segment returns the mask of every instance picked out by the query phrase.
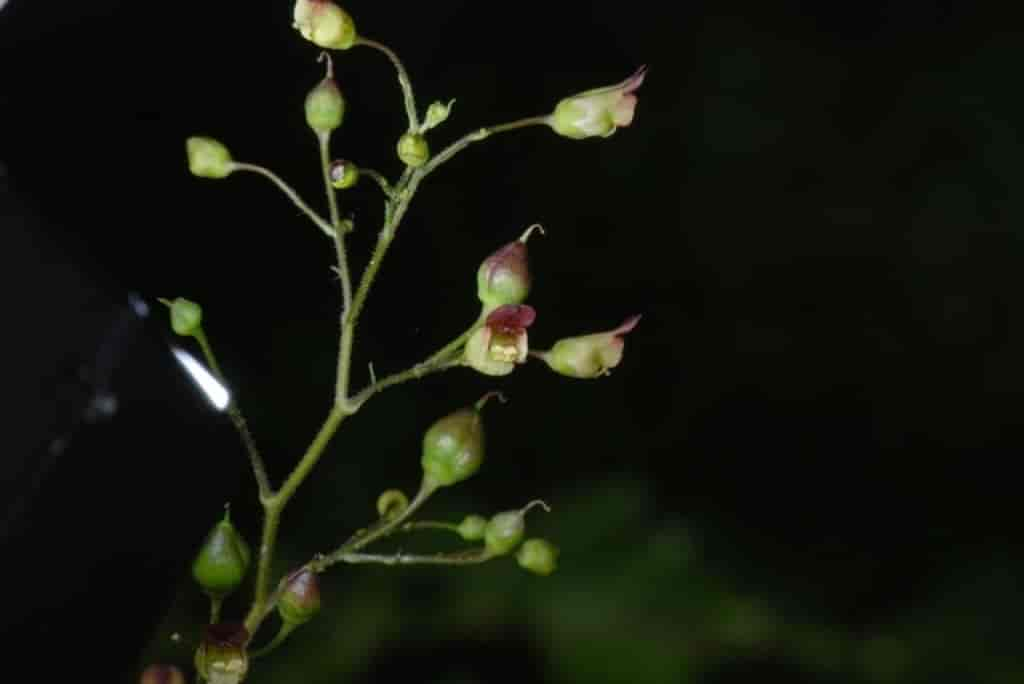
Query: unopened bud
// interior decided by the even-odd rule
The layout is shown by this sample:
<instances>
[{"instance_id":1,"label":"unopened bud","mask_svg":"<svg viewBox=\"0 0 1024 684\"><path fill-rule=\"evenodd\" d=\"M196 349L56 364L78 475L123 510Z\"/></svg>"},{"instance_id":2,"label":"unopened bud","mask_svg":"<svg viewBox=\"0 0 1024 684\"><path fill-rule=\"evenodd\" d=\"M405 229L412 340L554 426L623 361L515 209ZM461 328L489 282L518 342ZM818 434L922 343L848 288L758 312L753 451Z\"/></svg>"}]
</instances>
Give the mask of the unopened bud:
<instances>
[{"instance_id":1,"label":"unopened bud","mask_svg":"<svg viewBox=\"0 0 1024 684\"><path fill-rule=\"evenodd\" d=\"M429 148L428 144L423 136L417 133L407 132L399 140L396 147L398 156L402 162L408 166L413 168L421 166L426 163L429 158Z\"/></svg>"},{"instance_id":2,"label":"unopened bud","mask_svg":"<svg viewBox=\"0 0 1024 684\"><path fill-rule=\"evenodd\" d=\"M518 550L516 557L518 564L523 568L538 575L547 576L554 572L557 566L558 549L545 539L533 538L525 541Z\"/></svg>"},{"instance_id":3,"label":"unopened bud","mask_svg":"<svg viewBox=\"0 0 1024 684\"><path fill-rule=\"evenodd\" d=\"M181 336L194 336L201 330L202 310L199 304L187 299L179 297L173 300L159 299L161 303L168 307L170 312L171 326L175 333Z\"/></svg>"},{"instance_id":4,"label":"unopened bud","mask_svg":"<svg viewBox=\"0 0 1024 684\"><path fill-rule=\"evenodd\" d=\"M436 421L426 432L423 439L421 463L424 473L424 482L429 486L449 486L465 480L474 474L481 467L484 457L484 432L482 418L479 411L474 407L461 409Z\"/></svg>"},{"instance_id":5,"label":"unopened bud","mask_svg":"<svg viewBox=\"0 0 1024 684\"><path fill-rule=\"evenodd\" d=\"M435 101L428 107L424 122L420 128L420 132L425 132L444 122L449 116L455 101L453 98L447 105L439 101Z\"/></svg>"},{"instance_id":6,"label":"unopened bud","mask_svg":"<svg viewBox=\"0 0 1024 684\"><path fill-rule=\"evenodd\" d=\"M635 92L643 82L647 68L642 67L630 77L617 84L584 92L561 100L547 121L551 128L560 135L574 139L611 136L618 128L629 126L633 120L637 99Z\"/></svg>"},{"instance_id":7,"label":"unopened bud","mask_svg":"<svg viewBox=\"0 0 1024 684\"><path fill-rule=\"evenodd\" d=\"M213 138L196 136L186 139L186 150L189 169L192 174L198 177L217 179L227 177L234 169L234 164L230 153L224 145Z\"/></svg>"},{"instance_id":8,"label":"unopened bud","mask_svg":"<svg viewBox=\"0 0 1024 684\"><path fill-rule=\"evenodd\" d=\"M224 518L214 526L193 562L193 577L206 593L215 598L222 598L236 589L241 583L251 562L251 552L248 545L231 523L229 516L225 514Z\"/></svg>"},{"instance_id":9,"label":"unopened bud","mask_svg":"<svg viewBox=\"0 0 1024 684\"><path fill-rule=\"evenodd\" d=\"M340 90L332 77L328 75L309 92L304 103L306 121L312 130L319 134L329 133L341 126L345 113L345 100Z\"/></svg>"},{"instance_id":10,"label":"unopened bud","mask_svg":"<svg viewBox=\"0 0 1024 684\"><path fill-rule=\"evenodd\" d=\"M166 665L151 665L143 671L138 684L187 684L183 674L177 667Z\"/></svg>"},{"instance_id":11,"label":"unopened bud","mask_svg":"<svg viewBox=\"0 0 1024 684\"><path fill-rule=\"evenodd\" d=\"M345 160L336 160L331 163L329 169L329 177L334 188L341 189L346 189L355 185L359 179L360 174L357 166L352 162Z\"/></svg>"},{"instance_id":12,"label":"unopened bud","mask_svg":"<svg viewBox=\"0 0 1024 684\"><path fill-rule=\"evenodd\" d=\"M542 501L537 500L531 502L519 510L501 512L495 515L489 520L485 529L484 539L487 550L494 555L504 555L512 551L521 541L525 532L525 514L535 506L540 506L547 510L547 505Z\"/></svg>"},{"instance_id":13,"label":"unopened bud","mask_svg":"<svg viewBox=\"0 0 1024 684\"><path fill-rule=\"evenodd\" d=\"M319 612L321 604L319 585L316 573L307 568L300 568L288 576L285 581L285 586L278 603L278 610L283 621L287 624L298 625L307 622Z\"/></svg>"},{"instance_id":14,"label":"unopened bud","mask_svg":"<svg viewBox=\"0 0 1024 684\"><path fill-rule=\"evenodd\" d=\"M596 378L607 374L622 361L624 346L624 335L634 329L639 321L640 315L628 319L618 327L609 331L560 340L549 351L536 354L558 373L575 378Z\"/></svg>"},{"instance_id":15,"label":"unopened bud","mask_svg":"<svg viewBox=\"0 0 1024 684\"><path fill-rule=\"evenodd\" d=\"M531 277L528 266L526 241L535 229L544 230L536 224L526 230L520 238L502 247L484 260L477 272L478 297L485 307L494 308L504 305L520 304L527 298L531 285Z\"/></svg>"},{"instance_id":16,"label":"unopened bud","mask_svg":"<svg viewBox=\"0 0 1024 684\"><path fill-rule=\"evenodd\" d=\"M479 515L467 515L459 525L457 530L461 537L468 541L477 541L484 538L485 531L487 524L487 519Z\"/></svg>"},{"instance_id":17,"label":"unopened bud","mask_svg":"<svg viewBox=\"0 0 1024 684\"><path fill-rule=\"evenodd\" d=\"M307 40L321 47L342 50L350 48L356 42L357 36L354 21L348 13L329 0L297 0L293 9L294 28Z\"/></svg>"}]
</instances>

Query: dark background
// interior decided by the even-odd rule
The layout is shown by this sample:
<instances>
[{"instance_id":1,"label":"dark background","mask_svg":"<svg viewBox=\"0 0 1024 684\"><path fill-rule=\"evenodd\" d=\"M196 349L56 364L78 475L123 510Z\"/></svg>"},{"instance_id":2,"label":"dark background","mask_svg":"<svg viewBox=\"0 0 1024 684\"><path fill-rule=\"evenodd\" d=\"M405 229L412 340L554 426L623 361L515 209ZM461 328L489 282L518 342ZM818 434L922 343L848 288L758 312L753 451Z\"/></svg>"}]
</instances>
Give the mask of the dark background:
<instances>
[{"instance_id":1,"label":"dark background","mask_svg":"<svg viewBox=\"0 0 1024 684\"><path fill-rule=\"evenodd\" d=\"M474 274L481 259L535 221L548 230L532 244L536 348L643 313L619 370L598 382L571 381L533 363L497 381L459 370L381 395L345 427L284 519L281 572L370 520L377 492L416 485L419 437L431 421L497 387L512 401L488 413L489 461L478 477L431 503L432 518L495 512L543 496L555 510L528 523L563 549L559 574L539 580L502 561L469 570L342 568L324 580L324 613L260 666L251 681L389 681L405 671L430 682L1019 682L1020 486L1010 474L1021 447L1024 321L1015 303L1024 255L1021 238L1022 102L1014 71L1020 44L1008 21L968 3L590 3L348 3L361 33L395 47L407 63L420 103L458 98L452 118L430 136L435 150L471 128L549 111L562 96L619 80L648 63L634 125L606 140L568 141L540 128L497 137L466 151L425 182L391 250L361 327L354 381L405 367L444 343L475 317ZM227 500L250 540L259 534L254 488L234 433L196 395L169 358L162 309L141 320L129 313L129 297L186 296L203 303L209 333L278 481L298 456L330 407L339 301L329 243L263 179L241 174L217 182L192 178L185 168L183 139L198 133L224 140L238 159L272 167L321 208L315 141L303 124L301 99L322 74L316 51L291 29L289 3L13 2L0 12L0 205L8 379L0 555L7 598L2 632L13 653L39 648L47 668L73 667L88 678L128 682L152 658L187 665L203 603L186 574L192 552ZM334 56L349 111L333 151L394 177L401 170L392 148L404 124L399 91L388 61L368 49ZM363 268L380 218L380 198L368 181L342 197L353 216L352 265ZM105 392L118 398L116 411L88 409Z\"/></svg>"}]
</instances>

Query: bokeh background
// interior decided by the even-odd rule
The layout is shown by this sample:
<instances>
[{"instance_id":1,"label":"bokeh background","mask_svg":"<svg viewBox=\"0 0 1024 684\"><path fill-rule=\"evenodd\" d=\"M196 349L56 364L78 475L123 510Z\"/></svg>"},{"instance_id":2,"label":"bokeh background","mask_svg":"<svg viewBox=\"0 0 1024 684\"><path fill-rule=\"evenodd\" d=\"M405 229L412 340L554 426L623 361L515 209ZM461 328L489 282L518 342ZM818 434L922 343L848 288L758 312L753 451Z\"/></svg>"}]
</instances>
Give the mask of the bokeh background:
<instances>
[{"instance_id":1,"label":"bokeh background","mask_svg":"<svg viewBox=\"0 0 1024 684\"><path fill-rule=\"evenodd\" d=\"M363 35L391 44L405 59L421 103L457 98L453 116L430 137L436 149L471 128L549 111L563 95L618 81L648 63L635 123L607 140L572 142L539 128L493 138L464 152L425 183L391 250L361 327L355 381L408 366L445 342L475 317L474 274L481 259L537 221L548 235L531 242L537 347L643 313L619 370L598 382L570 381L534 363L499 381L458 370L380 395L343 430L284 518L280 573L338 542L370 519L380 490L416 487L420 434L433 420L498 387L512 400L488 411L489 461L478 476L431 502L429 517L449 520L547 499L554 512L530 515L529 529L562 547L560 572L549 578L529 577L508 560L468 569L344 567L325 577L323 614L259 666L252 682L505 682L1019 682L1024 676L1018 633L1022 596L1019 489L1012 464L1021 452L1024 322L1015 297L1024 264L1022 100L1014 78L1020 43L1009 22L973 3L585 3L353 2L347 4ZM4 637L13 654L40 648L45 673L67 666L91 679L131 682L146 661L188 662L206 606L187 575L191 555L226 501L251 540L258 536L258 509L243 453L225 419L208 410L171 361L162 310L133 319L128 298L184 295L204 304L207 328L276 479L287 473L326 413L332 390L338 305L329 243L262 178L240 175L218 183L189 177L182 142L193 133L216 136L242 160L271 166L319 207L322 199L314 138L304 127L300 102L322 73L315 50L290 29L290 3L12 2L0 12L0 172L10 369L3 490ZM371 50L337 54L334 69L350 106L334 152L395 177L401 169L392 149L405 121L390 64ZM357 222L350 248L355 268L364 266L380 217L380 199L365 182L342 200ZM424 534L403 548L451 547L453 540Z\"/></svg>"}]
</instances>

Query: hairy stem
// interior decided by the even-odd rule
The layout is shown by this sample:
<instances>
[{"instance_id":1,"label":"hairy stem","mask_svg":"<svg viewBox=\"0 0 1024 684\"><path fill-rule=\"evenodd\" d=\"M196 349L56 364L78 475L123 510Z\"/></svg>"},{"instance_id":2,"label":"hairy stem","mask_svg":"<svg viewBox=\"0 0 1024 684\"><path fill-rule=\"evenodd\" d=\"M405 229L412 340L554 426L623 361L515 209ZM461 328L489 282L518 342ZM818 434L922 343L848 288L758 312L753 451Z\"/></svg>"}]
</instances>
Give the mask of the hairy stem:
<instances>
[{"instance_id":1,"label":"hairy stem","mask_svg":"<svg viewBox=\"0 0 1024 684\"><path fill-rule=\"evenodd\" d=\"M338 561L353 564L365 564L369 563L389 565L469 565L482 563L494 558L494 554L481 547L453 553L439 553L426 555L405 553L400 551L393 554L371 554L355 552L350 552L339 555Z\"/></svg>"},{"instance_id":2,"label":"hairy stem","mask_svg":"<svg viewBox=\"0 0 1024 684\"><path fill-rule=\"evenodd\" d=\"M489 127L481 128L465 135L444 149L428 161L420 170L420 176L426 176L461 151L473 143L481 141L495 134L537 125L546 125L549 117L545 116L535 116Z\"/></svg>"},{"instance_id":3,"label":"hairy stem","mask_svg":"<svg viewBox=\"0 0 1024 684\"><path fill-rule=\"evenodd\" d=\"M298 194L298 193L279 177L268 169L257 165L240 162L233 162L233 168L236 170L253 172L262 175L270 180L302 211L310 218L317 227L329 237L333 237L335 232L331 225L313 210L309 206Z\"/></svg>"}]
</instances>

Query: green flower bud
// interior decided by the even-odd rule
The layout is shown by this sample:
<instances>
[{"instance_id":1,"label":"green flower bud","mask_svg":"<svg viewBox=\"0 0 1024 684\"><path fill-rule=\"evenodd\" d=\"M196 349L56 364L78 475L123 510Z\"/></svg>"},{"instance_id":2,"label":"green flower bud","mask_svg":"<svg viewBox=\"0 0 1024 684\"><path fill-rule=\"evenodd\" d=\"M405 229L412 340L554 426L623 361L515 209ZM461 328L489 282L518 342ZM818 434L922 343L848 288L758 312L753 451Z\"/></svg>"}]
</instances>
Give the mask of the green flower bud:
<instances>
[{"instance_id":1,"label":"green flower bud","mask_svg":"<svg viewBox=\"0 0 1024 684\"><path fill-rule=\"evenodd\" d=\"M521 541L525 532L524 514L520 511L507 511L494 515L486 524L484 539L487 550L496 555L504 555L512 551Z\"/></svg>"},{"instance_id":2,"label":"green flower bud","mask_svg":"<svg viewBox=\"0 0 1024 684\"><path fill-rule=\"evenodd\" d=\"M286 624L297 625L307 622L319 612L321 604L317 574L307 568L300 568L286 577L284 589L278 602L279 615Z\"/></svg>"},{"instance_id":3,"label":"green flower bud","mask_svg":"<svg viewBox=\"0 0 1024 684\"><path fill-rule=\"evenodd\" d=\"M468 541L477 541L484 538L485 530L488 520L482 516L478 515L467 515L458 526L458 532L462 538Z\"/></svg>"},{"instance_id":4,"label":"green flower bud","mask_svg":"<svg viewBox=\"0 0 1024 684\"><path fill-rule=\"evenodd\" d=\"M177 668L173 666L163 665L149 665L143 672L139 680L140 684L187 684L182 672Z\"/></svg>"},{"instance_id":5,"label":"green flower bud","mask_svg":"<svg viewBox=\"0 0 1024 684\"><path fill-rule=\"evenodd\" d=\"M194 136L186 139L186 150L189 169L192 174L199 177L218 179L226 177L234 170L234 164L230 153L224 145L215 139L204 137Z\"/></svg>"},{"instance_id":6,"label":"green flower bud","mask_svg":"<svg viewBox=\"0 0 1024 684\"><path fill-rule=\"evenodd\" d=\"M331 163L329 169L329 177L333 186L338 189L346 189L355 185L359 179L360 175L358 167L352 162L345 160L336 160Z\"/></svg>"},{"instance_id":7,"label":"green flower bud","mask_svg":"<svg viewBox=\"0 0 1024 684\"><path fill-rule=\"evenodd\" d=\"M538 575L547 576L554 572L557 566L558 549L546 540L538 538L532 538L525 541L519 549L516 556L518 564L523 568Z\"/></svg>"},{"instance_id":8,"label":"green flower bud","mask_svg":"<svg viewBox=\"0 0 1024 684\"><path fill-rule=\"evenodd\" d=\"M402 491L395 489L391 489L383 492L378 498L376 505L377 511L381 518L390 519L402 513L408 508L409 504L408 498Z\"/></svg>"},{"instance_id":9,"label":"green flower bud","mask_svg":"<svg viewBox=\"0 0 1024 684\"><path fill-rule=\"evenodd\" d=\"M406 132L399 140L397 144L397 153L402 162L410 167L419 167L426 163L429 158L429 147L424 137L416 133Z\"/></svg>"},{"instance_id":10,"label":"green flower bud","mask_svg":"<svg viewBox=\"0 0 1024 684\"><path fill-rule=\"evenodd\" d=\"M445 121L449 116L455 101L453 98L447 105L439 101L433 102L428 108L426 113L425 120L420 129L421 133L430 130Z\"/></svg>"},{"instance_id":11,"label":"green flower bud","mask_svg":"<svg viewBox=\"0 0 1024 684\"><path fill-rule=\"evenodd\" d=\"M531 278L528 266L526 242L534 229L544 230L536 224L527 229L519 239L504 246L483 261L477 272L477 283L478 297L485 307L494 308L504 305L520 304L527 298L531 285Z\"/></svg>"},{"instance_id":12,"label":"green flower bud","mask_svg":"<svg viewBox=\"0 0 1024 684\"><path fill-rule=\"evenodd\" d=\"M229 517L226 513L224 518L214 526L195 559L192 568L194 578L207 594L215 598L221 598L232 592L240 585L251 562L251 552L247 544L231 523Z\"/></svg>"},{"instance_id":13,"label":"green flower bud","mask_svg":"<svg viewBox=\"0 0 1024 684\"><path fill-rule=\"evenodd\" d=\"M357 36L354 22L349 14L329 0L296 0L293 11L293 26L307 40L323 48L344 50L349 48L355 43Z\"/></svg>"},{"instance_id":14,"label":"green flower bud","mask_svg":"<svg viewBox=\"0 0 1024 684\"><path fill-rule=\"evenodd\" d=\"M201 306L192 301L179 297L173 300L161 298L157 300L169 308L172 329L180 336L194 336L201 330L202 311Z\"/></svg>"},{"instance_id":15,"label":"green flower bud","mask_svg":"<svg viewBox=\"0 0 1024 684\"><path fill-rule=\"evenodd\" d=\"M596 378L607 374L622 361L624 346L624 335L634 329L639 322L640 316L636 315L628 319L618 327L609 331L560 340L549 351L536 354L558 373L575 378Z\"/></svg>"},{"instance_id":16,"label":"green flower bud","mask_svg":"<svg viewBox=\"0 0 1024 684\"><path fill-rule=\"evenodd\" d=\"M484 458L484 432L482 419L478 410L472 406L457 411L435 422L424 435L421 462L424 473L424 481L430 486L449 486L470 478L480 467Z\"/></svg>"},{"instance_id":17,"label":"green flower bud","mask_svg":"<svg viewBox=\"0 0 1024 684\"><path fill-rule=\"evenodd\" d=\"M246 651L249 635L244 625L237 623L219 623L206 626L201 643L196 653L195 664L200 676L212 684L239 684L244 678L248 670L248 655Z\"/></svg>"},{"instance_id":18,"label":"green flower bud","mask_svg":"<svg viewBox=\"0 0 1024 684\"><path fill-rule=\"evenodd\" d=\"M318 134L326 134L338 128L342 123L345 111L345 100L340 90L332 77L329 75L308 93L304 104L306 121L312 130Z\"/></svg>"}]
</instances>

